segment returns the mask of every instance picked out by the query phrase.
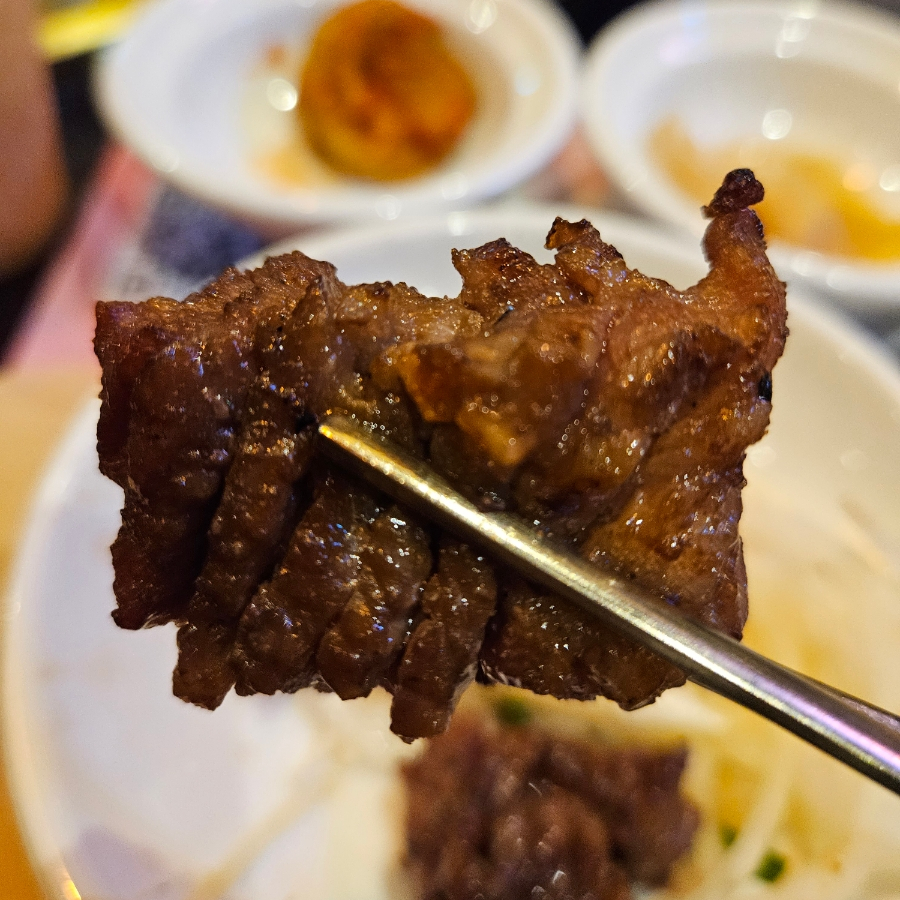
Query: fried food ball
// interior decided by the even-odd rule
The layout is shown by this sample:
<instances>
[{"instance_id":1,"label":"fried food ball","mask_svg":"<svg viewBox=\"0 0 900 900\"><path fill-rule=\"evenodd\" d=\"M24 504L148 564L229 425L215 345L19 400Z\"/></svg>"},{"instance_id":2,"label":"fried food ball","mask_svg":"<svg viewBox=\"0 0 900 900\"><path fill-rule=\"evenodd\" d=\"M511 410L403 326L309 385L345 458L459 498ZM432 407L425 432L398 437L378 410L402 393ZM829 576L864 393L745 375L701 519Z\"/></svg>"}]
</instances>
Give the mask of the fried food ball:
<instances>
[{"instance_id":1,"label":"fried food ball","mask_svg":"<svg viewBox=\"0 0 900 900\"><path fill-rule=\"evenodd\" d=\"M391 181L413 177L436 165L455 145L471 119L476 106L476 94L468 74L448 48L436 22L391 0L364 0L340 10L325 21L316 34L302 70L299 115L309 144L325 161L340 173L363 178Z\"/></svg>"}]
</instances>

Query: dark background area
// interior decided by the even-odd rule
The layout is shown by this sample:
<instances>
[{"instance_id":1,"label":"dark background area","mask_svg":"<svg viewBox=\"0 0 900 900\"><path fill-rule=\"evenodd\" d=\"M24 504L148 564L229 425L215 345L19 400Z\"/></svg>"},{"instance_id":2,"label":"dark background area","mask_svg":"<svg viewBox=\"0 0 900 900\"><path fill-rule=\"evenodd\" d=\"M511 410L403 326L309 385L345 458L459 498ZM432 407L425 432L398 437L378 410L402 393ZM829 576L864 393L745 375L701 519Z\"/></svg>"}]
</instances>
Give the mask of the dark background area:
<instances>
[{"instance_id":1,"label":"dark background area","mask_svg":"<svg viewBox=\"0 0 900 900\"><path fill-rule=\"evenodd\" d=\"M0 359L24 312L47 261L51 259L66 233L96 164L106 136L94 106L90 86L91 56L84 55L57 64L51 69L56 94L62 130L66 163L72 187L68 211L55 237L45 249L41 257L26 269L10 278L0 280Z\"/></svg>"}]
</instances>

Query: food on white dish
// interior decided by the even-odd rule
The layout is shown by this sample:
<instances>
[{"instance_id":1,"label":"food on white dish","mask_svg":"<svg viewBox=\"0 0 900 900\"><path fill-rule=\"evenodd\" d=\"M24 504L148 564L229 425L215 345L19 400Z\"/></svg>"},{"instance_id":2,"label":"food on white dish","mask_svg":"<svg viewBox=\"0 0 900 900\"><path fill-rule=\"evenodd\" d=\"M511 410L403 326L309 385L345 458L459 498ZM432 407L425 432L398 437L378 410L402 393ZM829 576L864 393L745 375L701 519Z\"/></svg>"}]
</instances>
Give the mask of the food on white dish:
<instances>
[{"instance_id":1,"label":"food on white dish","mask_svg":"<svg viewBox=\"0 0 900 900\"><path fill-rule=\"evenodd\" d=\"M447 732L430 742L424 753L401 768L406 789L406 867L422 900L518 900L533 897L554 900L629 900L632 886L659 887L667 883L674 863L687 852L698 825L698 810L679 791L687 754L683 747L661 749L632 744L613 746L594 734L591 738L560 735L528 723L528 706L508 696L498 707L499 724L487 717L461 714Z\"/></svg>"},{"instance_id":2,"label":"food on white dish","mask_svg":"<svg viewBox=\"0 0 900 900\"><path fill-rule=\"evenodd\" d=\"M388 181L414 177L434 167L453 149L476 111L476 94L471 78L449 48L438 23L391 0L363 0L334 12L316 31L302 68L298 111L305 135L315 152L336 171L351 176Z\"/></svg>"}]
</instances>

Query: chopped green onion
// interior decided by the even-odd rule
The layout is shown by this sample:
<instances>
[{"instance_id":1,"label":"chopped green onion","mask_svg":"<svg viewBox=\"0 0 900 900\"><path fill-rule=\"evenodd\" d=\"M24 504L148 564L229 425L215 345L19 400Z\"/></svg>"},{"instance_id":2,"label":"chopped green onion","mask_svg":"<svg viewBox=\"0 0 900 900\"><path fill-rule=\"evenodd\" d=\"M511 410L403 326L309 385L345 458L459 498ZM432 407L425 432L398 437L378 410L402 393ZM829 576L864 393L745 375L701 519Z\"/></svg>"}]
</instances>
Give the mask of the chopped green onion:
<instances>
[{"instance_id":1,"label":"chopped green onion","mask_svg":"<svg viewBox=\"0 0 900 900\"><path fill-rule=\"evenodd\" d=\"M761 861L755 873L758 878L769 883L773 883L781 877L786 867L786 858L780 854L770 850L765 855Z\"/></svg>"},{"instance_id":2,"label":"chopped green onion","mask_svg":"<svg viewBox=\"0 0 900 900\"><path fill-rule=\"evenodd\" d=\"M532 717L532 712L526 703L516 697L507 696L499 698L495 705L495 713L498 719L502 724L513 727L518 727L528 724Z\"/></svg>"},{"instance_id":3,"label":"chopped green onion","mask_svg":"<svg viewBox=\"0 0 900 900\"><path fill-rule=\"evenodd\" d=\"M738 829L732 825L728 824L724 824L720 826L719 832L722 844L725 848L732 846L738 835Z\"/></svg>"}]
</instances>

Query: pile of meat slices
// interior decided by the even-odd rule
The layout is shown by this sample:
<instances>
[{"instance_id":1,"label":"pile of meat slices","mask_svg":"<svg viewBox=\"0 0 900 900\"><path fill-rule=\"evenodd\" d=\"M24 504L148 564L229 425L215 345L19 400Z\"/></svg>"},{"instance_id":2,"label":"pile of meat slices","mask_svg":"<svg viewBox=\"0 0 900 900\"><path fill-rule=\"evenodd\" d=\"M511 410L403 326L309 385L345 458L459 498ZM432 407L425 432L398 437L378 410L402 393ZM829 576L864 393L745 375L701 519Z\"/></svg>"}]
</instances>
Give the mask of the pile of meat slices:
<instances>
[{"instance_id":1,"label":"pile of meat slices","mask_svg":"<svg viewBox=\"0 0 900 900\"><path fill-rule=\"evenodd\" d=\"M499 726L484 717L462 714L445 734L430 742L421 755L401 768L406 786L406 867L424 900L522 900L629 900L638 893L631 886L659 887L667 883L676 862L688 851L699 823L699 812L679 790L687 756L684 748L619 747L604 744L594 733L590 739L561 735L530 726Z\"/></svg>"},{"instance_id":2,"label":"pile of meat slices","mask_svg":"<svg viewBox=\"0 0 900 900\"><path fill-rule=\"evenodd\" d=\"M673 666L519 578L329 465L315 453L315 421L328 411L350 415L423 459L486 509L515 512L599 566L644 584L686 614L737 637L747 616L746 579L738 530L744 449L763 435L769 421L772 371L786 336L784 287L769 265L759 220L750 208L763 194L751 172L740 169L728 175L706 212L710 219L704 245L711 269L706 278L684 292L632 270L588 222L555 221L547 241L556 263L544 266L502 239L452 256L464 286L457 298L429 298L404 284L343 285L332 265L295 253L271 259L254 272L229 271L185 302L100 303L95 346L104 372L98 443L101 470L125 490L121 529L112 549L117 623L127 629L176 621L179 651L173 690L182 699L214 709L233 686L240 695L317 687L354 699L381 685L393 693L392 728L407 739L443 732L462 691L472 680L498 681L565 698L609 697L628 709L642 706L684 678Z\"/></svg>"}]
</instances>

